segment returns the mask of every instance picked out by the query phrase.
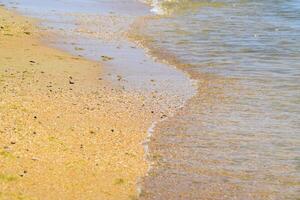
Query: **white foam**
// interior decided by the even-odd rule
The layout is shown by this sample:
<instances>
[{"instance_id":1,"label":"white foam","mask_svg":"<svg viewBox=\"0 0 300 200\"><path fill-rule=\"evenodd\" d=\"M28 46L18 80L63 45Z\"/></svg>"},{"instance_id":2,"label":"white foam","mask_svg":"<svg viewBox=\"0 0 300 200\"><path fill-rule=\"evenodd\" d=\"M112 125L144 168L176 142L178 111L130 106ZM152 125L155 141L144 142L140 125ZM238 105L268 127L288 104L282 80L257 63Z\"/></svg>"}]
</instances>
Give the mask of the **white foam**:
<instances>
[{"instance_id":1,"label":"white foam","mask_svg":"<svg viewBox=\"0 0 300 200\"><path fill-rule=\"evenodd\" d=\"M140 0L144 3L145 3L149 4L152 7L150 11L155 14L159 15L163 15L164 13L164 11L162 7L161 6L161 2L163 1L159 0Z\"/></svg>"}]
</instances>

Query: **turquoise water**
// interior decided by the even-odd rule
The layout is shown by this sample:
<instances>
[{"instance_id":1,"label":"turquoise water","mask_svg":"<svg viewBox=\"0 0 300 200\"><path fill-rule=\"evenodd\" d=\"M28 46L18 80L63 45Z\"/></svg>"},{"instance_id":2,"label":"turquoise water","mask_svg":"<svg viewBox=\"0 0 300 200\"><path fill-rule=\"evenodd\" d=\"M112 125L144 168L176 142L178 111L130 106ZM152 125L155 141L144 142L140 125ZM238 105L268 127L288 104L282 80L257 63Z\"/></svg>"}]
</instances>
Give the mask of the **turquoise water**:
<instances>
[{"instance_id":1,"label":"turquoise water","mask_svg":"<svg viewBox=\"0 0 300 200\"><path fill-rule=\"evenodd\" d=\"M146 42L154 56L171 55L170 62L191 74L193 78L199 81L199 93L175 116L170 118L156 127L154 138L150 146L154 163L150 176L145 178L143 195L145 199L297 199L300 195L300 58L300 1L294 0L281 1L277 0L260 1L234 0L223 1L169 0L169 1L152 1L153 11L161 17L150 20L140 33L150 42Z\"/></svg>"}]
</instances>

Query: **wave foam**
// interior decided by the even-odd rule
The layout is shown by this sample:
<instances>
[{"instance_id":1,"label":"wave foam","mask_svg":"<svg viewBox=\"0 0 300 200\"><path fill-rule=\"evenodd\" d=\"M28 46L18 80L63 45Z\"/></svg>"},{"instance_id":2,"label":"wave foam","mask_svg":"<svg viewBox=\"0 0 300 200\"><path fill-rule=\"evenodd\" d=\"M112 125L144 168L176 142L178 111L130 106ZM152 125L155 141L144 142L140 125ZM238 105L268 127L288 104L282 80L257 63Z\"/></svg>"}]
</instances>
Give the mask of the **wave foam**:
<instances>
[{"instance_id":1,"label":"wave foam","mask_svg":"<svg viewBox=\"0 0 300 200\"><path fill-rule=\"evenodd\" d=\"M152 7L151 11L156 14L160 15L164 15L173 14L177 12L182 12L188 10L196 9L200 7L219 7L224 5L224 2L220 1L208 0L142 0L143 2L148 4Z\"/></svg>"}]
</instances>

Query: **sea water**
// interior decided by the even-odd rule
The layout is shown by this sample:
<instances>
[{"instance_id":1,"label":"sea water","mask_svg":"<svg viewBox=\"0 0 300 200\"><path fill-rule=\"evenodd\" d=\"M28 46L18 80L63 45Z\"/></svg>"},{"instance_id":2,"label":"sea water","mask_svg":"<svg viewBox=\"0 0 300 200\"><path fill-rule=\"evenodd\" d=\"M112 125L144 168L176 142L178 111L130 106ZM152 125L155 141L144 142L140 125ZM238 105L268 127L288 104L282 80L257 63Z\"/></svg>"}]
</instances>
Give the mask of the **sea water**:
<instances>
[{"instance_id":1,"label":"sea water","mask_svg":"<svg viewBox=\"0 0 300 200\"><path fill-rule=\"evenodd\" d=\"M190 74L199 84L199 91L176 116L172 117L157 125L150 147L152 154L153 167L143 183L142 199L297 199L300 195L300 1L296 0L225 0L221 1L191 0L153 0L148 2L152 6L152 10L158 17L150 19L140 32L147 46L155 57L162 57Z\"/></svg>"},{"instance_id":2,"label":"sea water","mask_svg":"<svg viewBox=\"0 0 300 200\"><path fill-rule=\"evenodd\" d=\"M170 63L190 75L198 84L198 93L194 96L173 116L169 116L153 128L153 135L149 144L151 168L148 175L141 184L141 199L299 199L300 175L300 30L300 2L296 0L226 0L222 1L192 0L146 0L152 7L153 16L147 19L138 32L140 40L146 41L144 46L157 61ZM102 25L102 21L96 20L101 15L121 15L124 19L129 16L140 17L148 14L140 4L132 0L117 1L101 0L51 1L23 0L3 1L6 5L16 7L24 13L44 20L45 27L70 33L58 44L73 43L72 38L77 37L76 32L78 20L74 18L72 14L86 17L86 22L95 20L86 27L90 31L95 31L93 27ZM114 56L115 60L105 64L107 73L122 74L132 86L145 85L155 79L157 87L153 89L174 90L177 95L184 95L190 88L188 81L180 76L177 71L170 70L147 57L132 43L120 45L103 42L103 37L81 37L74 42L86 50L79 53L89 58L100 59L102 55ZM168 87L158 87L166 82Z\"/></svg>"}]
</instances>

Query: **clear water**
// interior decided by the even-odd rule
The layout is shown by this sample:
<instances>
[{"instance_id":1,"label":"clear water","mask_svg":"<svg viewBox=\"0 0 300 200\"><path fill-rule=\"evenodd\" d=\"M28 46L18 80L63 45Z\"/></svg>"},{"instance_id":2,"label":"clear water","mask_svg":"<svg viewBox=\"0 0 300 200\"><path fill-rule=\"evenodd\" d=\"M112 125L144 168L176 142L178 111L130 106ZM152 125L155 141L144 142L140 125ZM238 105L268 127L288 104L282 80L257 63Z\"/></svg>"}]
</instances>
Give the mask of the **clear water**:
<instances>
[{"instance_id":1,"label":"clear water","mask_svg":"<svg viewBox=\"0 0 300 200\"><path fill-rule=\"evenodd\" d=\"M142 184L141 199L269 199L299 199L300 193L300 0L273 0L257 1L238 0L210 1L188 0L145 0L153 6L152 11L161 17L150 19L143 25L141 35L155 57L162 58L176 65L199 82L199 92L175 115L156 125L150 146L151 158L154 164ZM132 85L148 85L151 79L155 79L158 86L168 83L171 87L159 87L168 90L173 89L182 96L188 88L186 81L166 66L161 66L147 57L133 44L122 43L124 47L120 49L114 44L108 44L97 37L81 38L75 41L86 50L80 53L89 58L99 58L100 54L116 57L112 63L106 63L107 71L126 77ZM94 16L116 13L123 18L130 16L137 18L145 15L144 7L134 1L86 0L57 0L53 1L23 0L10 1L2 0L6 5L15 6L26 14L46 20L45 24L57 29L63 29L70 34L65 42L73 42L77 20L67 14L74 13L89 17L85 19L95 19L94 26L104 23ZM93 32L93 24L87 28ZM129 51L133 45L135 49Z\"/></svg>"},{"instance_id":2,"label":"clear water","mask_svg":"<svg viewBox=\"0 0 300 200\"><path fill-rule=\"evenodd\" d=\"M168 52L180 65L183 70L189 72L199 83L199 93L175 116L158 125L151 145L152 159L155 163L149 177L145 177L143 198L150 199L298 199L300 195L300 1L296 0L250 0L207 1L191 0L165 1L152 1L153 11L162 16L149 21L147 27L142 30L154 55L160 57L160 53Z\"/></svg>"}]
</instances>

